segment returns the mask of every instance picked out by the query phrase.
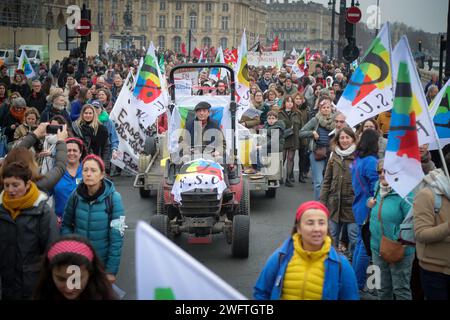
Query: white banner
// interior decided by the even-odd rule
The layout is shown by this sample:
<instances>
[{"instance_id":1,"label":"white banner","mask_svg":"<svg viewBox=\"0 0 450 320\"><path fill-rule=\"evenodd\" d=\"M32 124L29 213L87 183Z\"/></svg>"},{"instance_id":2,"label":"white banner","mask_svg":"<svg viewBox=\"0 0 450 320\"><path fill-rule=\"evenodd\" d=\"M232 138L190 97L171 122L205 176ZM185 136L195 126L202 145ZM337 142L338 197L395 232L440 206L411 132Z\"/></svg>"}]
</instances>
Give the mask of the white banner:
<instances>
[{"instance_id":1,"label":"white banner","mask_svg":"<svg viewBox=\"0 0 450 320\"><path fill-rule=\"evenodd\" d=\"M144 222L140 221L137 226L135 243L136 251L136 279L137 299L143 300L245 300L245 297L216 275L153 228Z\"/></svg>"},{"instance_id":2,"label":"white banner","mask_svg":"<svg viewBox=\"0 0 450 320\"><path fill-rule=\"evenodd\" d=\"M193 85L197 85L198 83L199 72L193 69L179 69L174 75L174 80L190 80L192 84Z\"/></svg>"},{"instance_id":3,"label":"white banner","mask_svg":"<svg viewBox=\"0 0 450 320\"><path fill-rule=\"evenodd\" d=\"M272 67L276 66L277 68L281 68L283 64L283 61L284 51L274 51L272 52L264 52L261 54L257 52L248 52L248 65L255 66L263 66L268 67L268 66Z\"/></svg>"},{"instance_id":4,"label":"white banner","mask_svg":"<svg viewBox=\"0 0 450 320\"><path fill-rule=\"evenodd\" d=\"M191 80L175 80L175 95L176 97L180 96L181 97L192 96L192 87L193 85Z\"/></svg>"}]
</instances>

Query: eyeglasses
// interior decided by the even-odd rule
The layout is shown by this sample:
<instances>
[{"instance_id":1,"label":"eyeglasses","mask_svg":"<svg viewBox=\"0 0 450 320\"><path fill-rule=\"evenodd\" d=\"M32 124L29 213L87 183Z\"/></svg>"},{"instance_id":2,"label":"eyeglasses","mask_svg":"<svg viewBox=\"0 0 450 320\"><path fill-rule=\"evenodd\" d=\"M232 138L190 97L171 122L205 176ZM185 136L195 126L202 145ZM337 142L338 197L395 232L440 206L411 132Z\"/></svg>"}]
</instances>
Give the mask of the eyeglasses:
<instances>
[{"instance_id":1,"label":"eyeglasses","mask_svg":"<svg viewBox=\"0 0 450 320\"><path fill-rule=\"evenodd\" d=\"M383 173L384 175L385 171L384 169L381 170L377 170L378 175L381 175Z\"/></svg>"}]
</instances>

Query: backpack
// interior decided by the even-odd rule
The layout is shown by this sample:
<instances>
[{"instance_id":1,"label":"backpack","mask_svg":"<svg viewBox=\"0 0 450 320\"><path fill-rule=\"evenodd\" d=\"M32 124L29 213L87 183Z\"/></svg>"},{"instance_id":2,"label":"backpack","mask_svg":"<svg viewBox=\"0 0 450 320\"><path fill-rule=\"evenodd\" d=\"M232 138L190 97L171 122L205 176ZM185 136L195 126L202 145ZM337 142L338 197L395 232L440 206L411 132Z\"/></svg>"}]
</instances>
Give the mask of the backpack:
<instances>
[{"instance_id":1,"label":"backpack","mask_svg":"<svg viewBox=\"0 0 450 320\"><path fill-rule=\"evenodd\" d=\"M408 213L400 226L399 238L397 239L401 242L407 245L415 246L416 242L415 238L414 225L414 211L412 205ZM436 215L438 215L442 205L442 195L436 194L432 188L429 188L432 192L434 196L434 211Z\"/></svg>"}]
</instances>

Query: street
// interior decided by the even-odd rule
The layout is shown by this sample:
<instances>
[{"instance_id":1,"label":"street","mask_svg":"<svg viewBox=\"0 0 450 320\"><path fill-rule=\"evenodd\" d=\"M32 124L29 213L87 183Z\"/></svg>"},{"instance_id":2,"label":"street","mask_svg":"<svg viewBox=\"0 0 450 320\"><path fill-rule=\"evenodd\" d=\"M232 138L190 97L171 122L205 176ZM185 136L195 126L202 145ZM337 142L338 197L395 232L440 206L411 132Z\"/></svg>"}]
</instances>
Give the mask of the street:
<instances>
[{"instance_id":1,"label":"street","mask_svg":"<svg viewBox=\"0 0 450 320\"><path fill-rule=\"evenodd\" d=\"M250 299L252 295L253 287L260 272L269 256L291 233L295 217L295 212L299 204L313 197L311 178L309 178L306 184L300 184L296 181L294 189L281 186L275 199L266 199L263 192L252 192L251 198L250 254L248 259L236 259L231 257L231 249L222 234L215 235L212 245L187 245L186 234L174 240L179 246L244 295ZM117 191L121 193L126 213L126 222L128 226L122 251L121 265L116 284L127 293L125 299L136 300L135 255L135 231L138 220L149 222L150 215L156 214L156 201L155 197L148 199L141 199L138 190L132 187L133 178L127 177L118 177L113 179Z\"/></svg>"}]
</instances>

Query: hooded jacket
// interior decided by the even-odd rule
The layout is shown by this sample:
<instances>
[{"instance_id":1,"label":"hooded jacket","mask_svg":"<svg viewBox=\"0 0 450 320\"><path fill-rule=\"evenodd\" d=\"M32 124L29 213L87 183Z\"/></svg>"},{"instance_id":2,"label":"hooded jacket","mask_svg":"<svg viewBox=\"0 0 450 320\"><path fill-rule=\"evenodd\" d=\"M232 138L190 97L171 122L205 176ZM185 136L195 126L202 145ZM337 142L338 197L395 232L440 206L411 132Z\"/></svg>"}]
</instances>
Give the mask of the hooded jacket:
<instances>
[{"instance_id":1,"label":"hooded jacket","mask_svg":"<svg viewBox=\"0 0 450 320\"><path fill-rule=\"evenodd\" d=\"M421 267L426 270L450 275L450 180L445 174L442 169L437 169L430 172L424 179L425 187L417 193L414 202L414 226L416 241L417 258ZM437 214L434 212L435 204L435 194L441 196L441 208Z\"/></svg>"},{"instance_id":2,"label":"hooded jacket","mask_svg":"<svg viewBox=\"0 0 450 320\"><path fill-rule=\"evenodd\" d=\"M41 268L41 259L49 244L56 240L58 233L56 221L56 217L47 204L48 197L44 192L40 192L39 196L32 207L22 210L19 216L14 221L7 210L3 207L3 191L0 195L0 290L3 300L17 300L30 299L34 287L37 281Z\"/></svg>"},{"instance_id":3,"label":"hooded jacket","mask_svg":"<svg viewBox=\"0 0 450 320\"><path fill-rule=\"evenodd\" d=\"M119 269L123 239L123 229L121 229L122 224L117 227L111 227L111 225L119 222L121 216L125 216L125 214L120 194L115 191L114 185L110 180L105 179L103 180L105 188L102 194L98 196L95 200L88 202L78 189L74 190L67 201L64 213L61 231L63 235L74 233L87 238L93 246L97 254L104 264L107 272L116 275ZM112 210L111 221L109 221L106 204L106 198L112 194Z\"/></svg>"}]
</instances>

